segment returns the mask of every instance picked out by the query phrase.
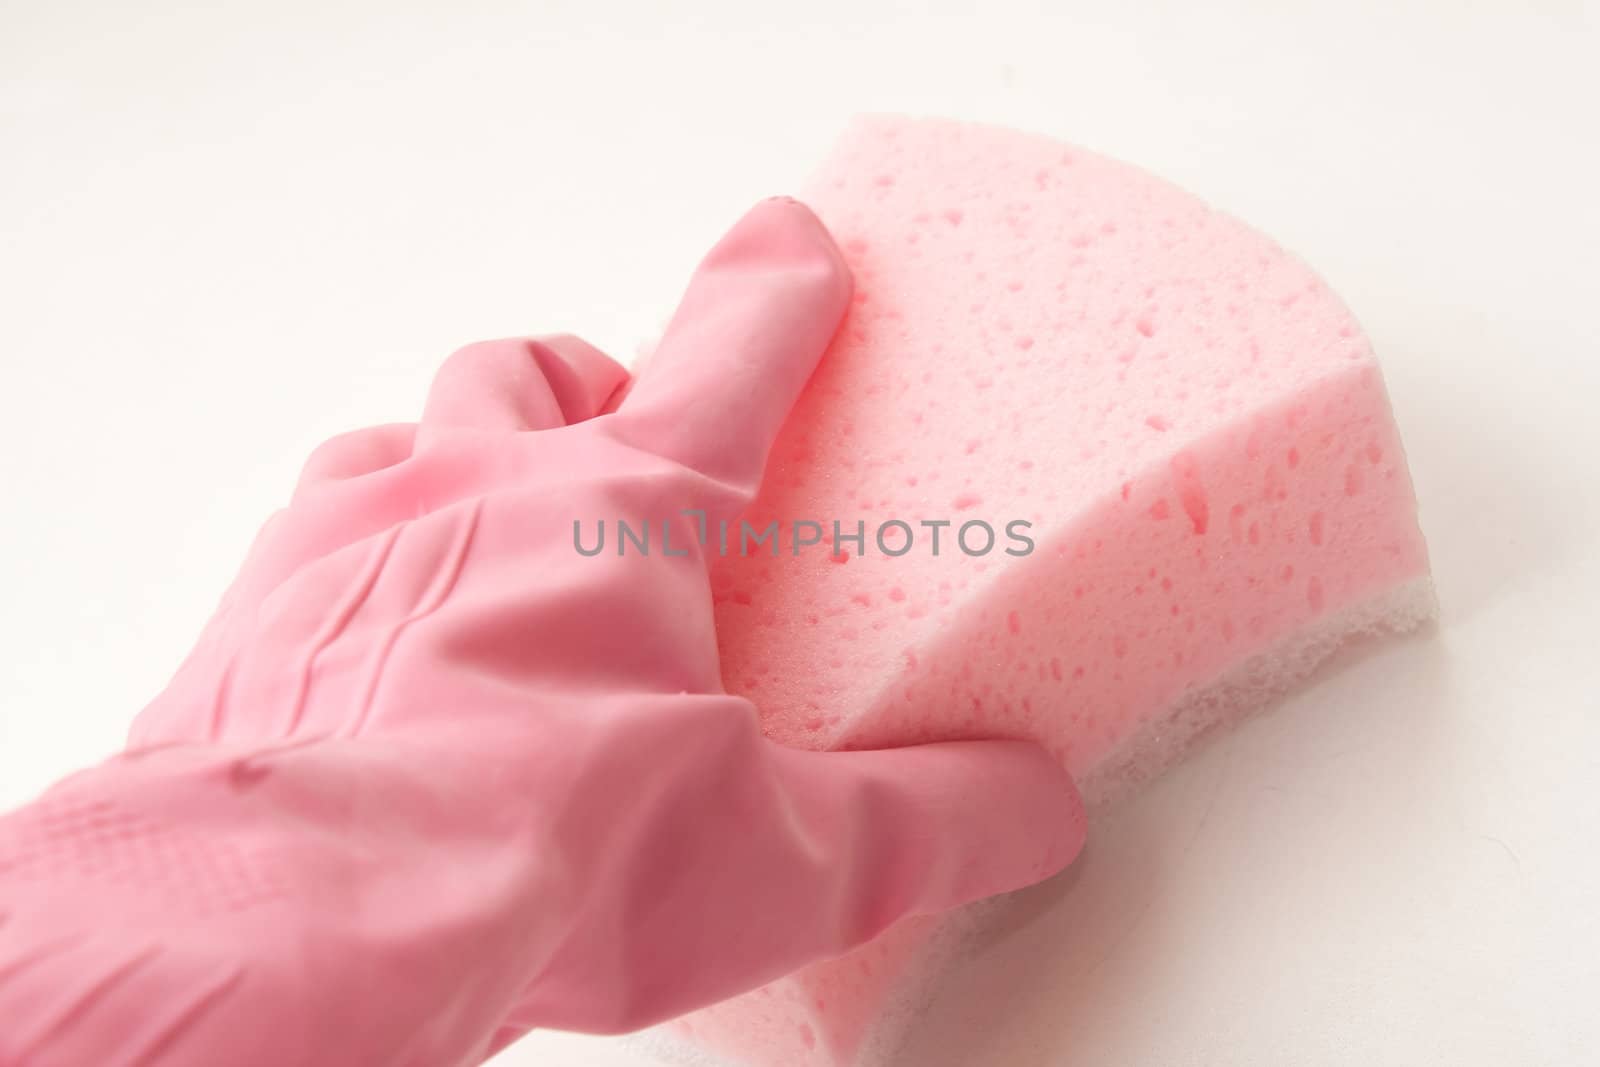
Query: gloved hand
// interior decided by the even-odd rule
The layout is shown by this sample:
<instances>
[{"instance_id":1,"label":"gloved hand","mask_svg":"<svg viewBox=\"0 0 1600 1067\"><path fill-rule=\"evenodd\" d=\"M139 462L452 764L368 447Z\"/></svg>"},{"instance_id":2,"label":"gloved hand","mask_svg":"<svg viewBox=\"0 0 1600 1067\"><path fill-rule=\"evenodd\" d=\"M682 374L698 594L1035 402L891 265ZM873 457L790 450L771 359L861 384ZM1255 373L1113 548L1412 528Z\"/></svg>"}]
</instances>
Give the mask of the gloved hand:
<instances>
[{"instance_id":1,"label":"gloved hand","mask_svg":"<svg viewBox=\"0 0 1600 1067\"><path fill-rule=\"evenodd\" d=\"M995 740L843 754L794 751L763 740L753 706L721 689L706 561L689 508L732 519L755 492L773 436L845 312L851 282L831 238L803 205L774 199L754 208L704 260L647 371L617 406L627 373L576 338L491 342L461 350L442 367L420 423L370 429L332 440L312 455L291 504L270 520L202 638L167 690L136 720L128 752L66 780L0 824L0 1064L36 1067L437 1067L475 1063L530 1026L613 1032L641 1026L734 994L869 938L897 919L1031 883L1063 867L1082 845L1082 811L1067 775L1035 746ZM572 522L667 520L683 556L575 552Z\"/></svg>"}]
</instances>

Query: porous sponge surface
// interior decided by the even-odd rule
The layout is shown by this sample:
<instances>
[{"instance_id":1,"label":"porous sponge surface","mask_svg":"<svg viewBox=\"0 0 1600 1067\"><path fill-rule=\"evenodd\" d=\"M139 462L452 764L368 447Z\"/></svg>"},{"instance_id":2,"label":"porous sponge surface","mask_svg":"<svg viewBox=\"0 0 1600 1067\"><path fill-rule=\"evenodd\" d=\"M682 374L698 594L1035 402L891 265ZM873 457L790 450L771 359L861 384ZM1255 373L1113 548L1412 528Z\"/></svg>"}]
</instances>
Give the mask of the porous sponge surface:
<instances>
[{"instance_id":1,"label":"porous sponge surface","mask_svg":"<svg viewBox=\"0 0 1600 1067\"><path fill-rule=\"evenodd\" d=\"M1371 348L1343 305L1307 267L1249 228L1140 170L1049 140L976 125L888 118L859 121L841 141L805 196L836 236L856 276L855 305L776 446L751 523L865 523L869 541L840 553L729 556L712 575L726 686L755 700L771 737L803 747L866 747L963 737L1021 736L1043 742L1079 779L1140 778L1146 727L1186 728L1172 713L1242 664L1427 577L1427 561L1402 450ZM752 1064L853 1064L938 921L906 922L864 949L682 1022L678 1029L725 1056ZM952 544L956 527L976 518L1002 532L995 550L974 557ZM896 558L879 552L871 532L893 518L916 529L917 546ZM1032 553L1006 555L1005 525L1027 520ZM950 520L937 557L921 520Z\"/></svg>"}]
</instances>

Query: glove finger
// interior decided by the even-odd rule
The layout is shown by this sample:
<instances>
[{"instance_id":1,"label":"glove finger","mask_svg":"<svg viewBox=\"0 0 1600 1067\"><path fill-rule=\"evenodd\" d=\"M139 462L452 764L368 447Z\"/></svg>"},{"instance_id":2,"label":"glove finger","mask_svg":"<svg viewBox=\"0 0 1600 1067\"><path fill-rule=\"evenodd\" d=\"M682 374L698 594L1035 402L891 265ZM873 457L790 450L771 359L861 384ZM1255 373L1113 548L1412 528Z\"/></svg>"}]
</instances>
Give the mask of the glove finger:
<instances>
[{"instance_id":1,"label":"glove finger","mask_svg":"<svg viewBox=\"0 0 1600 1067\"><path fill-rule=\"evenodd\" d=\"M659 705L617 724L605 754L585 775L594 796L572 796L570 810L616 810L617 783L630 782L652 799L606 821L605 876L585 882L585 921L548 968L564 978L533 987L507 1024L612 1032L644 1026L748 990L817 960L840 956L908 915L935 912L1042 880L1072 861L1086 837L1083 805L1069 775L1037 745L1012 741L955 742L878 751L809 753L765 741L747 704L741 715L726 697L688 721ZM638 907L647 890L650 908Z\"/></svg>"},{"instance_id":2,"label":"glove finger","mask_svg":"<svg viewBox=\"0 0 1600 1067\"><path fill-rule=\"evenodd\" d=\"M453 429L514 432L550 429L586 420L598 414L628 378L626 369L587 343L572 335L554 335L535 338L516 338L475 343L456 352L442 365L429 391L419 436L422 442Z\"/></svg>"},{"instance_id":3,"label":"glove finger","mask_svg":"<svg viewBox=\"0 0 1600 1067\"><path fill-rule=\"evenodd\" d=\"M702 261L651 359L648 372L640 376L619 409L617 431L631 443L674 460L748 498L754 494L772 444L783 421L843 318L851 295L851 275L829 233L807 207L787 198L760 202L736 224Z\"/></svg>"},{"instance_id":4,"label":"glove finger","mask_svg":"<svg viewBox=\"0 0 1600 1067\"><path fill-rule=\"evenodd\" d=\"M775 777L787 801L775 809L764 836L771 853L745 917L753 938L764 916L771 922L770 902L785 901L776 912L790 917L793 925L780 935L791 950L803 955L792 966L839 955L869 940L905 916L937 912L1036 883L1066 867L1083 849L1087 828L1083 803L1072 778L1043 748L1027 742L994 740L944 743L862 752L807 752L770 744Z\"/></svg>"},{"instance_id":5,"label":"glove finger","mask_svg":"<svg viewBox=\"0 0 1600 1067\"><path fill-rule=\"evenodd\" d=\"M387 468L408 458L412 453L417 427L411 423L396 423L361 429L336 436L318 446L306 460L297 484L297 492L325 483L357 477Z\"/></svg>"},{"instance_id":6,"label":"glove finger","mask_svg":"<svg viewBox=\"0 0 1600 1067\"><path fill-rule=\"evenodd\" d=\"M567 425L590 419L606 410L628 382L630 376L627 368L577 336L569 334L554 334L534 338L531 351L555 397Z\"/></svg>"}]
</instances>

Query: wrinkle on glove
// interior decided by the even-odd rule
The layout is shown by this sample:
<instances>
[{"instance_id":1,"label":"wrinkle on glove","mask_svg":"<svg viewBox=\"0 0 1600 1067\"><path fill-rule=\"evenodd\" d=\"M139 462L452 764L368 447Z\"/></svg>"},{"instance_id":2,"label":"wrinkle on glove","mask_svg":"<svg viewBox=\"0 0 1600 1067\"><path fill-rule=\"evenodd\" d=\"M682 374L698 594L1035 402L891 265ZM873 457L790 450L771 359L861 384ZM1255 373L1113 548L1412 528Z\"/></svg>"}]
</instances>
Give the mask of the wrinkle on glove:
<instances>
[{"instance_id":1,"label":"wrinkle on glove","mask_svg":"<svg viewBox=\"0 0 1600 1067\"><path fill-rule=\"evenodd\" d=\"M441 368L420 423L378 427L335 438L312 454L290 505L269 520L216 614L169 686L136 720L127 752L63 781L31 805L0 819L0 1067L348 1067L473 1065L534 1026L610 1032L637 1028L756 986L816 959L845 952L898 919L1029 884L1063 867L1082 847L1083 813L1070 779L1038 748L1019 742L962 742L874 752L802 753L764 740L752 704L721 690L706 562L687 508L734 519L755 492L775 433L846 311L851 280L828 233L803 205L780 199L759 204L708 255L640 380L574 337L500 341L463 348ZM572 524L670 522L677 556L575 552Z\"/></svg>"}]
</instances>

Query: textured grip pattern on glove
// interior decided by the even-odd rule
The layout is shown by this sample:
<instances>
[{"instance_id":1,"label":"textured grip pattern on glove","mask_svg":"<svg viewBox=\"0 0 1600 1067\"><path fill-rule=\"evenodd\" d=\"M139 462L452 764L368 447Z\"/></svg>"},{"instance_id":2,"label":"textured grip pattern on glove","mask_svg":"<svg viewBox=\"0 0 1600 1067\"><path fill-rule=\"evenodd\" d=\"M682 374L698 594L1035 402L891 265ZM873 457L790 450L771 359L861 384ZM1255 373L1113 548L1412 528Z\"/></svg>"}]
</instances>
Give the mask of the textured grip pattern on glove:
<instances>
[{"instance_id":1,"label":"textured grip pattern on glove","mask_svg":"<svg viewBox=\"0 0 1600 1067\"><path fill-rule=\"evenodd\" d=\"M121 893L142 893L159 897L163 903L198 918L243 910L281 898L287 889L263 858L212 836L203 836L129 812L110 799L74 796L70 786L47 795L34 805L0 821L0 877L20 884L97 883Z\"/></svg>"}]
</instances>

